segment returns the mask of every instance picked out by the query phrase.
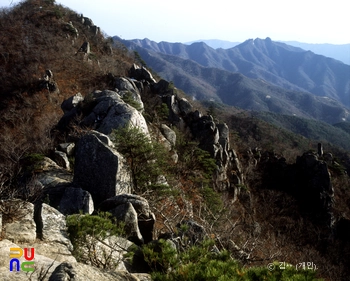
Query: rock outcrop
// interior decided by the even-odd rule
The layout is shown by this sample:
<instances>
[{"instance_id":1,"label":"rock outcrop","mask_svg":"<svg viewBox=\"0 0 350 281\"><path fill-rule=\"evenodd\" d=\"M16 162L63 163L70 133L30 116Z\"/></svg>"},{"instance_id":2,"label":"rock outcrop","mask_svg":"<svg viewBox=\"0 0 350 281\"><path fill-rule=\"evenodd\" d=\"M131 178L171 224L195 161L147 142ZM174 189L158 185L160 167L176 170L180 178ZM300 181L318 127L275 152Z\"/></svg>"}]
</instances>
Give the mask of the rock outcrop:
<instances>
[{"instance_id":1,"label":"rock outcrop","mask_svg":"<svg viewBox=\"0 0 350 281\"><path fill-rule=\"evenodd\" d=\"M124 221L126 224L127 231L130 237L128 238L132 241L138 244L147 243L153 240L153 230L155 222L155 215L151 211L147 200L140 196L131 194L122 194L117 196L110 198L101 203L98 209L102 211L108 211L119 220Z\"/></svg>"},{"instance_id":2,"label":"rock outcrop","mask_svg":"<svg viewBox=\"0 0 350 281\"><path fill-rule=\"evenodd\" d=\"M76 262L74 258L70 254L62 255L57 255L57 245L44 243L37 243L28 245L19 243L15 244L8 240L5 239L0 241L0 254L3 258L0 261L0 276L1 280L15 281L16 280L28 280L28 275L30 275L31 280L55 281L74 280L79 280L83 281L88 280L108 280L133 281L151 281L151 278L149 274L137 273L130 273L125 269L117 269L113 271L109 271L101 269L88 265ZM10 258L9 259L10 248L26 248L24 247L34 248L34 259L36 271L32 272L26 272L22 270L15 272L9 270L9 266ZM20 263L25 261L23 256L19 259Z\"/></svg>"},{"instance_id":3,"label":"rock outcrop","mask_svg":"<svg viewBox=\"0 0 350 281\"><path fill-rule=\"evenodd\" d=\"M92 20L90 18L82 16L84 15L82 14L78 15L77 15L81 22L83 24L89 29L90 29L93 34L96 35L100 33L100 28L94 24Z\"/></svg>"},{"instance_id":4,"label":"rock outcrop","mask_svg":"<svg viewBox=\"0 0 350 281\"><path fill-rule=\"evenodd\" d=\"M100 258L101 262L112 263L116 267L114 271L110 271L99 269L94 266L78 263L71 253L72 247L69 239L67 238L65 217L59 212L46 204L38 205L34 215L34 205L30 203L19 200L14 200L10 201L2 201L1 206L2 210L7 212L8 217L12 208L12 223L6 217L3 224L3 238L0 242L0 254L3 258L0 261L0 276L1 280L28 280L28 272L21 270L14 272L9 270L10 259L9 252L20 253L9 249L14 248L30 248L34 257L35 271L29 273L31 280L68 280L108 280L151 280L150 275L146 274L132 274L127 271L124 262L124 255L128 249L133 243L123 238L112 236L104 241L97 241L94 243L97 257ZM24 256L18 258L21 263L25 261ZM13 263L14 269L18 263ZM37 228L38 235L35 234ZM112 260L110 255L112 252Z\"/></svg>"},{"instance_id":5,"label":"rock outcrop","mask_svg":"<svg viewBox=\"0 0 350 281\"><path fill-rule=\"evenodd\" d=\"M176 143L176 133L165 124L161 124L161 125L160 129L162 133L168 142L169 142L170 146L170 147L174 147Z\"/></svg>"},{"instance_id":6,"label":"rock outcrop","mask_svg":"<svg viewBox=\"0 0 350 281\"><path fill-rule=\"evenodd\" d=\"M333 219L332 211L334 192L331 182L330 174L328 170L327 163L319 159L316 153L312 152L305 152L302 156L298 156L295 164L287 164L286 159L271 153L263 153L259 164L264 173L263 186L273 189L282 190L291 194L297 198L302 212L309 215L314 222L331 228Z\"/></svg>"},{"instance_id":7,"label":"rock outcrop","mask_svg":"<svg viewBox=\"0 0 350 281\"><path fill-rule=\"evenodd\" d=\"M107 135L111 135L113 129L123 128L127 125L137 127L145 134L149 136L148 126L141 112L134 108L134 107L123 101L122 97L127 93L130 92L135 102L143 108L143 105L138 90L134 84L130 79L120 78L117 86L121 89L120 94L117 92L108 90L102 91L96 91L88 95L82 102L79 96L75 98L71 97L62 104L62 108L66 111L64 115L59 122L58 127L62 131L66 130L70 123L77 119L82 114L83 118L80 124L84 127L88 127ZM75 99L77 103L74 102Z\"/></svg>"},{"instance_id":8,"label":"rock outcrop","mask_svg":"<svg viewBox=\"0 0 350 281\"><path fill-rule=\"evenodd\" d=\"M54 208L44 203L37 206L37 210L34 218L36 222L37 229L38 235L43 241L51 242L55 242L64 245L71 251L73 250L73 246L68 238L68 235L66 225L66 221L64 215Z\"/></svg>"},{"instance_id":9,"label":"rock outcrop","mask_svg":"<svg viewBox=\"0 0 350 281\"><path fill-rule=\"evenodd\" d=\"M84 101L84 99L80 92L63 101L61 105L61 108L64 113L70 112L73 108L77 107L80 103Z\"/></svg>"},{"instance_id":10,"label":"rock outcrop","mask_svg":"<svg viewBox=\"0 0 350 281\"><path fill-rule=\"evenodd\" d=\"M69 132L72 127L90 128L83 135L80 131L66 143L60 144L52 155L53 160L46 158L42 161L35 172L36 178L43 188L43 195L40 202L30 208L28 212L32 235L28 235L32 244L50 260L54 259L46 280L65 280L69 278L76 280L117 280L140 280L148 280L149 275L133 275L125 271L106 272L92 266L79 264L71 254L72 246L66 232L66 223L64 215L80 213L93 214L94 206L98 206L97 211L109 212L119 221L124 222L128 240L118 237L110 237L108 241L95 241L96 256L104 263L110 263L107 257L113 256L113 260L123 260L122 256L133 243L140 245L153 241L156 218L145 198L131 193L133 188L130 168L124 158L116 149L112 141L113 130L127 126L137 127L151 140L151 135L145 119L142 114L144 107L141 97L146 88L156 95L169 107L169 119L159 124L150 126L153 134L157 134L168 150L173 152L175 164L177 160L176 147L176 134L172 126L190 133L199 143L199 147L209 152L216 161L217 166L216 181L216 188L220 190L238 190L238 186L243 183L243 176L236 152L230 148L229 131L226 124L217 124L210 115L203 115L194 109L188 100L178 97L177 92L172 83L162 80L157 83L147 69L134 65L129 74L134 78L122 77L113 77L115 90L94 91L84 97L79 93L64 101L61 106L64 113L58 125L60 131ZM206 235L204 228L194 221L184 221L185 226L178 225L177 238L168 242L175 246L187 247L203 240ZM10 230L12 226L7 223L4 228L7 232L7 239L13 239ZM94 24L87 18L81 17L83 23L90 27ZM161 175L157 181L161 184L168 185L166 178ZM89 45L87 41L80 50L89 54ZM74 174L70 170L70 159L74 157ZM121 261L116 268L126 270L127 266ZM111 249L117 246L122 250L111 253ZM47 199L50 206L44 203Z\"/></svg>"},{"instance_id":11,"label":"rock outcrop","mask_svg":"<svg viewBox=\"0 0 350 281\"><path fill-rule=\"evenodd\" d=\"M39 89L43 89L47 90L49 94L59 94L60 91L59 90L57 83L55 82L53 74L51 70L47 69L44 74L42 79L39 82ZM50 95L49 98L50 99L51 99Z\"/></svg>"},{"instance_id":12,"label":"rock outcrop","mask_svg":"<svg viewBox=\"0 0 350 281\"><path fill-rule=\"evenodd\" d=\"M77 187L75 187L71 184L67 184L65 185L61 185L50 189L45 192L48 194L49 198L50 205L60 211L63 215L68 215L80 213L87 214L92 214L94 210L94 203L91 194L87 191Z\"/></svg>"},{"instance_id":13,"label":"rock outcrop","mask_svg":"<svg viewBox=\"0 0 350 281\"><path fill-rule=\"evenodd\" d=\"M66 169L57 165L58 164L49 158L45 157L44 158L44 159L36 164L34 165L36 166L35 173L36 180L42 184L44 188L49 188L54 187L60 184L65 184L71 182L73 178L73 174Z\"/></svg>"},{"instance_id":14,"label":"rock outcrop","mask_svg":"<svg viewBox=\"0 0 350 281\"><path fill-rule=\"evenodd\" d=\"M12 213L12 220L14 221L5 224L3 229L4 233L4 238L12 241L15 243L34 243L36 239L36 225L34 221L34 205L28 202L24 202L20 200L12 200L3 202L2 203L2 212L7 212Z\"/></svg>"},{"instance_id":15,"label":"rock outcrop","mask_svg":"<svg viewBox=\"0 0 350 281\"><path fill-rule=\"evenodd\" d=\"M195 139L199 141L199 147L204 150L209 152L211 156L215 159L218 169L215 177L216 189L221 190L229 190L233 192L236 199L241 185L244 185L244 177L241 165L236 152L230 147L229 132L229 128L225 123L217 124L211 115L202 115L198 110L194 110L192 105L185 99L177 96L176 91L172 84L165 80L160 80L159 82L151 85L152 91L161 97L163 102L168 105L169 113L169 121L181 130L184 131L188 128ZM166 134L165 128L161 128L162 132Z\"/></svg>"},{"instance_id":16,"label":"rock outcrop","mask_svg":"<svg viewBox=\"0 0 350 281\"><path fill-rule=\"evenodd\" d=\"M87 191L91 194L95 204L98 204L107 199L122 193L130 193L132 188L132 183L129 169L122 155L102 141L94 134L87 134L79 140L76 147L75 162L74 185L78 186ZM104 139L108 139L106 135Z\"/></svg>"},{"instance_id":17,"label":"rock outcrop","mask_svg":"<svg viewBox=\"0 0 350 281\"><path fill-rule=\"evenodd\" d=\"M156 81L153 77L151 73L144 67L139 67L138 65L134 64L133 65L129 72L129 76L139 81L146 81L152 84L156 83Z\"/></svg>"},{"instance_id":18,"label":"rock outcrop","mask_svg":"<svg viewBox=\"0 0 350 281\"><path fill-rule=\"evenodd\" d=\"M119 77L115 79L115 86L117 90L118 88L118 94L123 98L129 94L136 104L138 105L136 109L142 111L144 108L140 93L137 87L132 79L124 77Z\"/></svg>"},{"instance_id":19,"label":"rock outcrop","mask_svg":"<svg viewBox=\"0 0 350 281\"><path fill-rule=\"evenodd\" d=\"M148 127L146 122L144 118L140 112L133 107L123 101L119 95L115 92L107 91L99 93L95 93L95 100L97 104L92 111L91 116L87 116L88 120L92 119L91 117L95 116L96 130L107 135L111 134L113 129L117 129L129 125L139 128L144 134L149 135Z\"/></svg>"},{"instance_id":20,"label":"rock outcrop","mask_svg":"<svg viewBox=\"0 0 350 281\"><path fill-rule=\"evenodd\" d=\"M332 209L334 193L331 181L330 172L329 174L327 163L318 159L317 155L313 153L305 153L301 156L297 157L296 164L297 178L300 182L298 190L298 194L302 203L303 207L307 211L314 212L321 221L325 220L330 226L332 219Z\"/></svg>"},{"instance_id":21,"label":"rock outcrop","mask_svg":"<svg viewBox=\"0 0 350 281\"><path fill-rule=\"evenodd\" d=\"M233 191L236 197L239 191L241 185L244 185L244 177L240 162L235 151L230 147L229 130L226 124L216 124L211 115L203 115L199 112L193 110L193 106L184 98L178 97L175 89L172 84L165 80L161 80L157 83L151 79L151 74L147 72L145 68L140 68L135 65L131 68L130 73L135 79L139 79L146 83L150 83L150 88L153 93L159 95L164 103L169 107L169 121L180 129L185 131L187 127L194 137L200 142L199 147L209 152L211 156L215 159L218 167L216 175L216 188L219 190L229 190ZM136 103L142 105L141 96L136 82L129 78L123 77L115 78L115 85L118 92L108 90L102 91L96 91L81 101L80 96L73 97L67 100L62 107L66 110L70 109L60 121L61 124L68 124L67 119L72 120L82 111L84 117L81 122L81 125L91 127L97 131L110 136L113 130L124 126L128 124L139 128L144 133L149 136L149 131L145 120L141 113L133 107L123 101L122 97L129 92ZM162 124L160 129L165 138L163 142L166 147L170 150L174 147L176 140L176 135L167 125ZM90 189L85 189L92 193ZM175 163L178 160L174 158Z\"/></svg>"}]
</instances>

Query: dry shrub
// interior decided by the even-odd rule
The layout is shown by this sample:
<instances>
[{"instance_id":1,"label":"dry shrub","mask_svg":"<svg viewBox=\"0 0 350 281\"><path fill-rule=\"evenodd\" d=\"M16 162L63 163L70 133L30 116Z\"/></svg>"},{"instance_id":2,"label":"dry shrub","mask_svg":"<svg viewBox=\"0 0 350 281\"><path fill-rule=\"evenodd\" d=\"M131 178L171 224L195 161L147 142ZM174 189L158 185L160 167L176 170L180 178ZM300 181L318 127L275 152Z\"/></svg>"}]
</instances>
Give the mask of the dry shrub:
<instances>
[{"instance_id":1,"label":"dry shrub","mask_svg":"<svg viewBox=\"0 0 350 281\"><path fill-rule=\"evenodd\" d=\"M21 161L26 154L35 153L47 154L55 146L52 134L52 129L62 114L60 104L63 100L80 91L84 95L96 89L103 89L112 87L108 78L108 73L115 75L125 75L133 62L127 51L121 46L110 49L112 43L111 39L107 39L101 34L94 35L89 28L83 25L75 12L46 0L30 0L22 2L10 9L0 9L0 16L0 80L1 89L0 98L0 113L2 117L2 133L0 137L0 198L11 198L16 197L19 177L23 171ZM50 69L53 73L53 78L60 90L54 93L40 87L45 69ZM89 41L91 48L91 53L88 61L81 58L77 51L84 41ZM80 35L76 38L67 28L67 24L70 20Z\"/></svg>"},{"instance_id":2,"label":"dry shrub","mask_svg":"<svg viewBox=\"0 0 350 281\"><path fill-rule=\"evenodd\" d=\"M26 203L26 202L23 201L14 199L16 200L0 200L0 212L2 215L2 223L5 224L14 222L19 220L27 215L24 207Z\"/></svg>"},{"instance_id":3,"label":"dry shrub","mask_svg":"<svg viewBox=\"0 0 350 281\"><path fill-rule=\"evenodd\" d=\"M0 195L2 199L8 199L20 196L20 184L19 177L23 175L24 169L22 161L28 154L35 153L48 154L49 150L53 148L53 141L51 137L51 129L58 119L57 115L53 113L46 115L42 113L52 111L53 104L49 102L45 95L39 93L35 96L29 97L24 94L21 96L25 102L20 109L16 103L12 103L3 114L3 125L2 132L0 136L0 169L1 173L0 182Z\"/></svg>"}]
</instances>

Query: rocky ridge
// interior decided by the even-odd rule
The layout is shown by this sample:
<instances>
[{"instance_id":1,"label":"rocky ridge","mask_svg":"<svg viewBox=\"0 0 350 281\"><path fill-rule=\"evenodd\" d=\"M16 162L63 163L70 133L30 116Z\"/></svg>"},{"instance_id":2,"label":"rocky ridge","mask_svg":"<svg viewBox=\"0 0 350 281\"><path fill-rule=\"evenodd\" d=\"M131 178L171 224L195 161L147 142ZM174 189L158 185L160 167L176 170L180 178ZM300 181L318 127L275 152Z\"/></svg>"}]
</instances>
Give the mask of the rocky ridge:
<instances>
[{"instance_id":1,"label":"rocky ridge","mask_svg":"<svg viewBox=\"0 0 350 281\"><path fill-rule=\"evenodd\" d=\"M89 132L77 138L75 142L59 144L57 148L64 159L70 155L75 155L74 174L65 165L59 166L51 159L45 158L40 164L40 168L35 179L49 200L51 206L41 202L35 205L21 201L18 205L25 215L16 222L3 224L2 252L8 251L8 247L25 247L26 244L37 249L36 263L43 268L47 266L46 280L65 280L65 275L74 276L75 280L86 277L88 273L98 276L99 280L113 280L113 278L125 278L119 280L147 280L128 273L122 259L116 268L124 270L110 273L78 263L71 254L72 246L66 233L65 215L81 213L92 214L95 210L108 211L119 221L125 221L129 241L121 239L118 243L122 243L125 250L134 244L140 245L154 241L154 227L156 219L146 199L134 194L130 170L123 156L116 150L111 139L113 130L128 125L137 127L150 139L151 134L146 121L142 115L143 107L137 109L124 101L122 97L125 91L132 93L133 100L138 103L142 103L143 88L147 87L168 106L168 124L161 123L158 130L172 148L176 142L176 135L169 125L176 127L180 130L187 130L199 143L199 147L209 152L216 162L217 167L214 178L215 188L219 191L228 191L233 193L236 200L244 183L244 176L242 166L234 149L230 147L229 130L226 124L217 124L211 115L203 115L184 98L178 98L176 91L167 80L154 81L151 74L145 69L134 65L130 72L138 78L116 77L115 90L95 91L84 98L80 93L62 102L63 115L57 127L63 134L73 122L78 126L91 128ZM251 155L256 164L263 165L270 175L274 172L279 171L267 185L279 185L284 178L302 178L303 188L309 192L304 202L313 201L322 219L326 218L328 227L332 227L332 188L326 163L320 161L314 154L306 154L298 158L294 169L287 165L284 160L268 154L262 155L257 150ZM189 225L194 240L204 238L206 234L202 226L190 221ZM297 195L299 191L294 189L299 183L291 181L290 187L285 190ZM171 234L175 247L182 244ZM3 265L2 274L9 277L7 270ZM138 271L129 267L132 272Z\"/></svg>"},{"instance_id":2,"label":"rocky ridge","mask_svg":"<svg viewBox=\"0 0 350 281\"><path fill-rule=\"evenodd\" d=\"M139 245L153 241L154 234L155 215L150 211L149 202L140 196L132 194L133 190L130 170L123 156L116 150L111 139L113 130L129 125L139 128L147 137L152 138L147 123L143 116L142 96L143 88L148 86L169 108L169 124L183 130L189 130L195 138L199 140L201 148L207 150L217 162L216 182L219 190L234 190L238 183L243 183L243 175L240 169L240 163L234 150L229 147L228 130L226 124L216 124L211 116L201 114L184 98L178 98L175 88L170 90L169 82L161 80L157 83L146 69L134 65L130 71L135 77L115 77L115 90L96 91L84 97L79 93L61 102L64 114L56 127L63 133L75 122L78 127L89 127L90 131L72 142L59 144L54 154L56 162L49 158L44 158L39 164L35 177L36 183L43 191L50 205L40 202L35 205L20 201L21 211L27 214L16 222L3 224L2 252L8 251L8 246L21 247L28 245L36 249L36 266L49 268L43 280L64 280L64 275L75 276L77 281L89 271L103 280L112 280L116 274L124 275L125 280L138 280L136 276L125 273L104 273L76 262L75 258L71 255L72 247L66 232L65 215L80 213L92 214L96 208L102 211L108 211L120 221L125 221L129 239ZM176 135L172 129L165 124L161 124L158 130L170 149L175 145ZM138 109L123 101L122 96L131 92L132 100L141 105ZM69 161L61 161L71 156L75 156L74 173L70 170ZM7 270L4 266L1 271L7 278L11 278ZM55 246L55 252L50 251L53 242ZM236 177L231 176L234 168ZM118 267L126 270L125 266L118 265ZM132 242L128 242L127 247L132 246ZM82 117L77 125L78 116ZM46 254L41 258L40 253Z\"/></svg>"}]
</instances>

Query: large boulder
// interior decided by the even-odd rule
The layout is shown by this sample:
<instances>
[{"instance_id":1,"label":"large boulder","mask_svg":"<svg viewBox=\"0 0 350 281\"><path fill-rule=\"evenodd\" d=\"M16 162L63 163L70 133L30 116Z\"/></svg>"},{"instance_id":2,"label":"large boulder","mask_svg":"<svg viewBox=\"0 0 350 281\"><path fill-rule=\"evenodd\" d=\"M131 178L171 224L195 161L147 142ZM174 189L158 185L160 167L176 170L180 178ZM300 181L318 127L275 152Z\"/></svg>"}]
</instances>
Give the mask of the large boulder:
<instances>
[{"instance_id":1,"label":"large boulder","mask_svg":"<svg viewBox=\"0 0 350 281\"><path fill-rule=\"evenodd\" d=\"M58 242L50 241L44 241L36 240L38 241L34 243L29 245L29 246L34 248L35 249L35 253L48 258L56 261L57 262L77 262L75 257L72 254L71 249L68 248L67 245Z\"/></svg>"},{"instance_id":2,"label":"large boulder","mask_svg":"<svg viewBox=\"0 0 350 281\"><path fill-rule=\"evenodd\" d=\"M137 94L139 94L138 89L134 83L130 78L122 77L117 77L115 81L115 87L120 91L124 91L131 92Z\"/></svg>"},{"instance_id":3,"label":"large boulder","mask_svg":"<svg viewBox=\"0 0 350 281\"><path fill-rule=\"evenodd\" d=\"M127 202L127 203L119 205L113 209L109 211L113 216L117 218L118 221L121 221L125 223L125 230L129 240L134 242L139 245L145 242L140 231L138 224L138 216L133 206L130 202Z\"/></svg>"},{"instance_id":4,"label":"large boulder","mask_svg":"<svg viewBox=\"0 0 350 281\"><path fill-rule=\"evenodd\" d=\"M91 214L94 210L94 205L92 197L89 192L78 187L73 186L70 182L67 184L59 185L55 187L51 188L45 190L44 198L48 196L50 206L54 207L63 214L66 215L77 214L81 212L85 214L86 213Z\"/></svg>"},{"instance_id":5,"label":"large boulder","mask_svg":"<svg viewBox=\"0 0 350 281\"><path fill-rule=\"evenodd\" d=\"M172 147L174 147L176 143L176 133L166 125L162 123L160 128L162 133L167 140L168 140Z\"/></svg>"},{"instance_id":6,"label":"large boulder","mask_svg":"<svg viewBox=\"0 0 350 281\"><path fill-rule=\"evenodd\" d=\"M122 90L116 90L120 93L108 90L100 91L96 91L86 96L83 101L79 102L75 107L70 106L71 101L64 102L65 106L64 107L65 110L71 109L65 113L58 123L57 128L62 131L66 131L70 129L70 124L75 122L78 126L77 120L82 119L79 125L83 127L88 127L107 135L111 135L114 129L122 128L128 125L140 128L143 133L149 136L149 132L147 124L141 112L127 103L123 101L122 96L131 93L133 99L143 108L143 106L138 89L133 81L130 79L120 77L118 79L119 83L118 87Z\"/></svg>"},{"instance_id":7,"label":"large boulder","mask_svg":"<svg viewBox=\"0 0 350 281\"><path fill-rule=\"evenodd\" d=\"M58 185L67 183L71 182L73 178L73 174L65 169L59 166L52 160L50 158L44 157L44 159L38 163L36 165L35 176L36 180L42 184L44 188L49 188L54 187Z\"/></svg>"},{"instance_id":8,"label":"large boulder","mask_svg":"<svg viewBox=\"0 0 350 281\"><path fill-rule=\"evenodd\" d=\"M55 242L66 246L68 250L72 251L73 247L68 237L65 216L58 211L54 208L44 203L36 206L35 219L37 227L38 234L43 241L48 242Z\"/></svg>"},{"instance_id":9,"label":"large boulder","mask_svg":"<svg viewBox=\"0 0 350 281\"><path fill-rule=\"evenodd\" d=\"M144 80L150 83L156 83L156 81L153 77L151 73L144 67L139 67L139 66L135 64L134 63L129 72L130 77L135 78L135 79L140 81Z\"/></svg>"},{"instance_id":10,"label":"large boulder","mask_svg":"<svg viewBox=\"0 0 350 281\"><path fill-rule=\"evenodd\" d=\"M136 226L142 236L139 242L147 243L153 240L153 230L155 222L155 216L151 211L147 200L141 196L130 194L122 194L117 196L110 198L101 203L98 209L102 211L107 211L112 213L117 219L126 221L125 220L127 217L128 212L132 212L133 209L138 216L134 219L132 223L133 229L134 231Z\"/></svg>"},{"instance_id":11,"label":"large boulder","mask_svg":"<svg viewBox=\"0 0 350 281\"><path fill-rule=\"evenodd\" d=\"M161 80L154 84L151 84L151 88L154 93L159 95L162 96L174 95L175 91L171 86L170 82L167 81L163 79L161 79Z\"/></svg>"},{"instance_id":12,"label":"large boulder","mask_svg":"<svg viewBox=\"0 0 350 281\"><path fill-rule=\"evenodd\" d=\"M101 122L97 129L99 131L107 135L111 134L112 130L124 127L127 125L129 125L140 128L140 129L145 135L149 135L147 124L142 114L137 110L133 107L124 102L120 102L113 105L109 110L105 118Z\"/></svg>"},{"instance_id":13,"label":"large boulder","mask_svg":"<svg viewBox=\"0 0 350 281\"><path fill-rule=\"evenodd\" d=\"M128 78L122 77L117 77L115 81L115 87L119 90L118 93L123 99L126 95L130 95L134 102L138 105L136 109L141 110L145 109L144 108L140 93L137 86L136 85L133 80Z\"/></svg>"},{"instance_id":14,"label":"large boulder","mask_svg":"<svg viewBox=\"0 0 350 281\"><path fill-rule=\"evenodd\" d=\"M61 109L62 109L64 113L66 113L70 111L74 108L78 106L84 99L80 92L63 101L61 105Z\"/></svg>"},{"instance_id":15,"label":"large boulder","mask_svg":"<svg viewBox=\"0 0 350 281\"><path fill-rule=\"evenodd\" d=\"M81 212L91 214L94 210L94 206L93 202L92 197L89 192L80 188L76 188L72 187L74 188L66 188L60 202L59 209L64 215L72 214Z\"/></svg>"},{"instance_id":16,"label":"large boulder","mask_svg":"<svg viewBox=\"0 0 350 281\"><path fill-rule=\"evenodd\" d=\"M75 170L73 182L76 185L87 191L91 194L95 204L98 204L111 197L124 193L129 193L131 190L132 183L129 169L122 155L121 155L115 150L104 143L95 134L87 134L80 139L76 147Z\"/></svg>"},{"instance_id":17,"label":"large boulder","mask_svg":"<svg viewBox=\"0 0 350 281\"><path fill-rule=\"evenodd\" d=\"M147 124L142 114L136 109L123 101L120 95L116 92L107 90L103 91L98 91L94 92L90 98L89 104L88 108L92 107L91 113L89 114L83 119L82 124L88 126L92 126L98 131L104 134L109 135L112 133L113 129L116 129L124 127L127 125L138 127L144 134L149 135Z\"/></svg>"},{"instance_id":18,"label":"large boulder","mask_svg":"<svg viewBox=\"0 0 350 281\"><path fill-rule=\"evenodd\" d=\"M187 99L183 98L180 98L178 101L179 108L180 112L180 114L185 115L186 115L193 111L193 106L189 103Z\"/></svg>"}]
</instances>

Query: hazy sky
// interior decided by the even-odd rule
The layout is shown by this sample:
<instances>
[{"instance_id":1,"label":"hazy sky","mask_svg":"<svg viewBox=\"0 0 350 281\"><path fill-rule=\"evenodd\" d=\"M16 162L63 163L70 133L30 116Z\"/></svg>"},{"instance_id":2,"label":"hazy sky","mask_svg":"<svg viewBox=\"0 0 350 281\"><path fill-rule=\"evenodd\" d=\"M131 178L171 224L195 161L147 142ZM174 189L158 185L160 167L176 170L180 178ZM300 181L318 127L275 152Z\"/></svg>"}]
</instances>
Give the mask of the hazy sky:
<instances>
[{"instance_id":1,"label":"hazy sky","mask_svg":"<svg viewBox=\"0 0 350 281\"><path fill-rule=\"evenodd\" d=\"M348 0L334 0L330 1L320 0L218 0L211 1L185 0L161 0L56 0L56 2L68 7L77 12L89 17L106 33L111 36L117 35L125 39L139 39L148 38L153 41L186 42L201 39L218 39L236 42L242 42L250 38L264 38L269 37L273 40L292 41L298 41L308 43L322 43L343 44L350 43L350 21ZM13 0L0 0L0 6L8 6L19 1Z\"/></svg>"}]
</instances>

